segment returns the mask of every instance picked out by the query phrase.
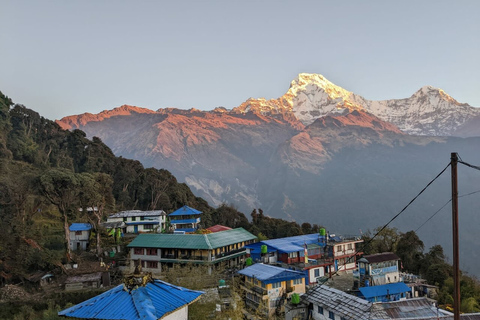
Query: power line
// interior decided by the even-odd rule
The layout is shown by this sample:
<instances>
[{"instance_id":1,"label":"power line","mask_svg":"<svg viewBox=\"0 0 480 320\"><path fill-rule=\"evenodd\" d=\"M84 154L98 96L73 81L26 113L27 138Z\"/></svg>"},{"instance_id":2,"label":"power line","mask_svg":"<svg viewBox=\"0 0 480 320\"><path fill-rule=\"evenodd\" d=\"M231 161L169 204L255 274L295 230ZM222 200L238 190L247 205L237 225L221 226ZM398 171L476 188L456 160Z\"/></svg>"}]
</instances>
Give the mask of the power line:
<instances>
[{"instance_id":1,"label":"power line","mask_svg":"<svg viewBox=\"0 0 480 320\"><path fill-rule=\"evenodd\" d=\"M460 161L457 162L465 165L469 167L480 171L480 166L473 165L466 162L460 160Z\"/></svg>"},{"instance_id":2,"label":"power line","mask_svg":"<svg viewBox=\"0 0 480 320\"><path fill-rule=\"evenodd\" d=\"M429 221L438 213L453 200L451 199L449 199L446 203L431 216L421 225L415 230L415 233Z\"/></svg>"},{"instance_id":3,"label":"power line","mask_svg":"<svg viewBox=\"0 0 480 320\"><path fill-rule=\"evenodd\" d=\"M369 242L370 242L381 232L392 222L410 206L426 189L438 178L445 172L450 165L450 162L440 173L423 188L407 205L396 215L386 224L371 238Z\"/></svg>"},{"instance_id":4,"label":"power line","mask_svg":"<svg viewBox=\"0 0 480 320\"><path fill-rule=\"evenodd\" d=\"M378 235L380 233L392 222L406 210L424 191L437 179L447 170L450 165L450 162L446 167L421 190L403 209L397 214L386 224L371 238L365 243L363 244L363 248L364 248L372 242ZM353 255L347 258L343 264L344 267L347 263L350 263L352 258L356 256L359 252L359 250L356 250ZM336 270L333 274L330 275L334 275L336 274L341 270ZM450 199L449 202L451 201ZM442 209L438 210L439 211Z\"/></svg>"},{"instance_id":5,"label":"power line","mask_svg":"<svg viewBox=\"0 0 480 320\"><path fill-rule=\"evenodd\" d=\"M451 199L450 199L440 208L431 216L421 225L414 231L416 232L422 227L429 221L438 213L453 200ZM480 193L480 190L478 190L473 192L472 192L458 196L458 198L460 198L468 196L475 194Z\"/></svg>"}]
</instances>

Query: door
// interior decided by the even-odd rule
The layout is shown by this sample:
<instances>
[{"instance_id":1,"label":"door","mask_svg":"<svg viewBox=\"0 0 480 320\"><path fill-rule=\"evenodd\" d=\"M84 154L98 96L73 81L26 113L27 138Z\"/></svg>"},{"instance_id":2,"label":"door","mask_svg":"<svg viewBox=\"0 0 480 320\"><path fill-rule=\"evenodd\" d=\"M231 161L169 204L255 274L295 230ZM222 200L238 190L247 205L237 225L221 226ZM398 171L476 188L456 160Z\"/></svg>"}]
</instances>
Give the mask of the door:
<instances>
[{"instance_id":1,"label":"door","mask_svg":"<svg viewBox=\"0 0 480 320\"><path fill-rule=\"evenodd\" d=\"M135 225L134 228L134 233L137 234L138 232L138 225Z\"/></svg>"}]
</instances>

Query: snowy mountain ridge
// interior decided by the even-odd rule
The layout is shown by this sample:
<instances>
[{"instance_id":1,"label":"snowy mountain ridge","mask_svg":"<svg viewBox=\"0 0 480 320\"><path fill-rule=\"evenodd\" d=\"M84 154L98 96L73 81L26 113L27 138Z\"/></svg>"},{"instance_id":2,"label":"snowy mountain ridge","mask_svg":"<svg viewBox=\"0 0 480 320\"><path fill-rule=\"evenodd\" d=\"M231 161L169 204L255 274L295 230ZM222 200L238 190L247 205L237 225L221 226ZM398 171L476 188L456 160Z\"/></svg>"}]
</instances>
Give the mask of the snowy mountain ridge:
<instances>
[{"instance_id":1,"label":"snowy mountain ridge","mask_svg":"<svg viewBox=\"0 0 480 320\"><path fill-rule=\"evenodd\" d=\"M472 118L480 115L480 110L464 103L460 103L440 89L429 86L422 87L409 98L377 101L368 100L361 96L344 89L334 84L321 75L315 74L301 73L296 79L291 82L289 90L280 98L268 100L251 98L238 107L233 109L234 112L245 113L251 111L267 114L293 113L297 119L305 125L309 125L319 118L329 115L344 114L354 110L363 109L383 120L394 124L404 132L409 134L435 136L445 136L452 135L457 128Z\"/></svg>"}]
</instances>

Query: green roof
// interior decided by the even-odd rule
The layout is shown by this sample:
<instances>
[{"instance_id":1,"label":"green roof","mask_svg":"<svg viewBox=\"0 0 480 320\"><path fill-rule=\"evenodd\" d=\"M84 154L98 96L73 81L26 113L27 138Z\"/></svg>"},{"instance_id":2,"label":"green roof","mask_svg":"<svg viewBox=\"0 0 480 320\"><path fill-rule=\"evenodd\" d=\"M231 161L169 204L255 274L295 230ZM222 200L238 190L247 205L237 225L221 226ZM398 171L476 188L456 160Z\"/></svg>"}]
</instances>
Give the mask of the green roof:
<instances>
[{"instance_id":1,"label":"green roof","mask_svg":"<svg viewBox=\"0 0 480 320\"><path fill-rule=\"evenodd\" d=\"M155 234L151 233L138 235L127 247L132 248L136 247L147 248L167 248L190 249L201 249L210 250L242 242L256 239L257 237L242 228L238 228L209 234Z\"/></svg>"}]
</instances>

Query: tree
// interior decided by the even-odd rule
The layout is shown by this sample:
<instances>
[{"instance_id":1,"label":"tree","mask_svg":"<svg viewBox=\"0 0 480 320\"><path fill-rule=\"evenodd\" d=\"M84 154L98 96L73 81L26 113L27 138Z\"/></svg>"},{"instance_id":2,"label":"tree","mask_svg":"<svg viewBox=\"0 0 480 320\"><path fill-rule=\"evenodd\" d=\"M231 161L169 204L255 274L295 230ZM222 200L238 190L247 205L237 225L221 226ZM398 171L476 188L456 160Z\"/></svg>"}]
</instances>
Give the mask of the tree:
<instances>
[{"instance_id":1,"label":"tree","mask_svg":"<svg viewBox=\"0 0 480 320\"><path fill-rule=\"evenodd\" d=\"M364 241L364 245L363 252L366 254L372 254L386 252L395 252L396 250L397 243L400 237L399 231L395 228L386 227L382 231L382 227L378 227L373 231L373 235L369 230L365 235L361 236Z\"/></svg>"},{"instance_id":2,"label":"tree","mask_svg":"<svg viewBox=\"0 0 480 320\"><path fill-rule=\"evenodd\" d=\"M67 259L70 260L71 256L71 252L69 244L70 238L69 226L68 219L74 217L76 210L78 207L78 194L81 182L78 176L69 170L65 169L50 169L39 177L39 184L43 194L52 204L56 205L63 217L65 240L64 238L65 247L67 255Z\"/></svg>"},{"instance_id":3,"label":"tree","mask_svg":"<svg viewBox=\"0 0 480 320\"><path fill-rule=\"evenodd\" d=\"M403 268L409 272L417 274L420 269L421 261L423 258L423 253L424 245L418 236L414 231L408 231L407 233L401 234L396 247L396 253L402 261Z\"/></svg>"},{"instance_id":4,"label":"tree","mask_svg":"<svg viewBox=\"0 0 480 320\"><path fill-rule=\"evenodd\" d=\"M101 255L101 248L100 225L104 218L106 210L113 209L114 201L112 190L113 181L111 177L104 173L83 173L79 175L80 180L79 199L82 210L86 215L86 217L91 223L96 234L96 249L97 255Z\"/></svg>"}]
</instances>

